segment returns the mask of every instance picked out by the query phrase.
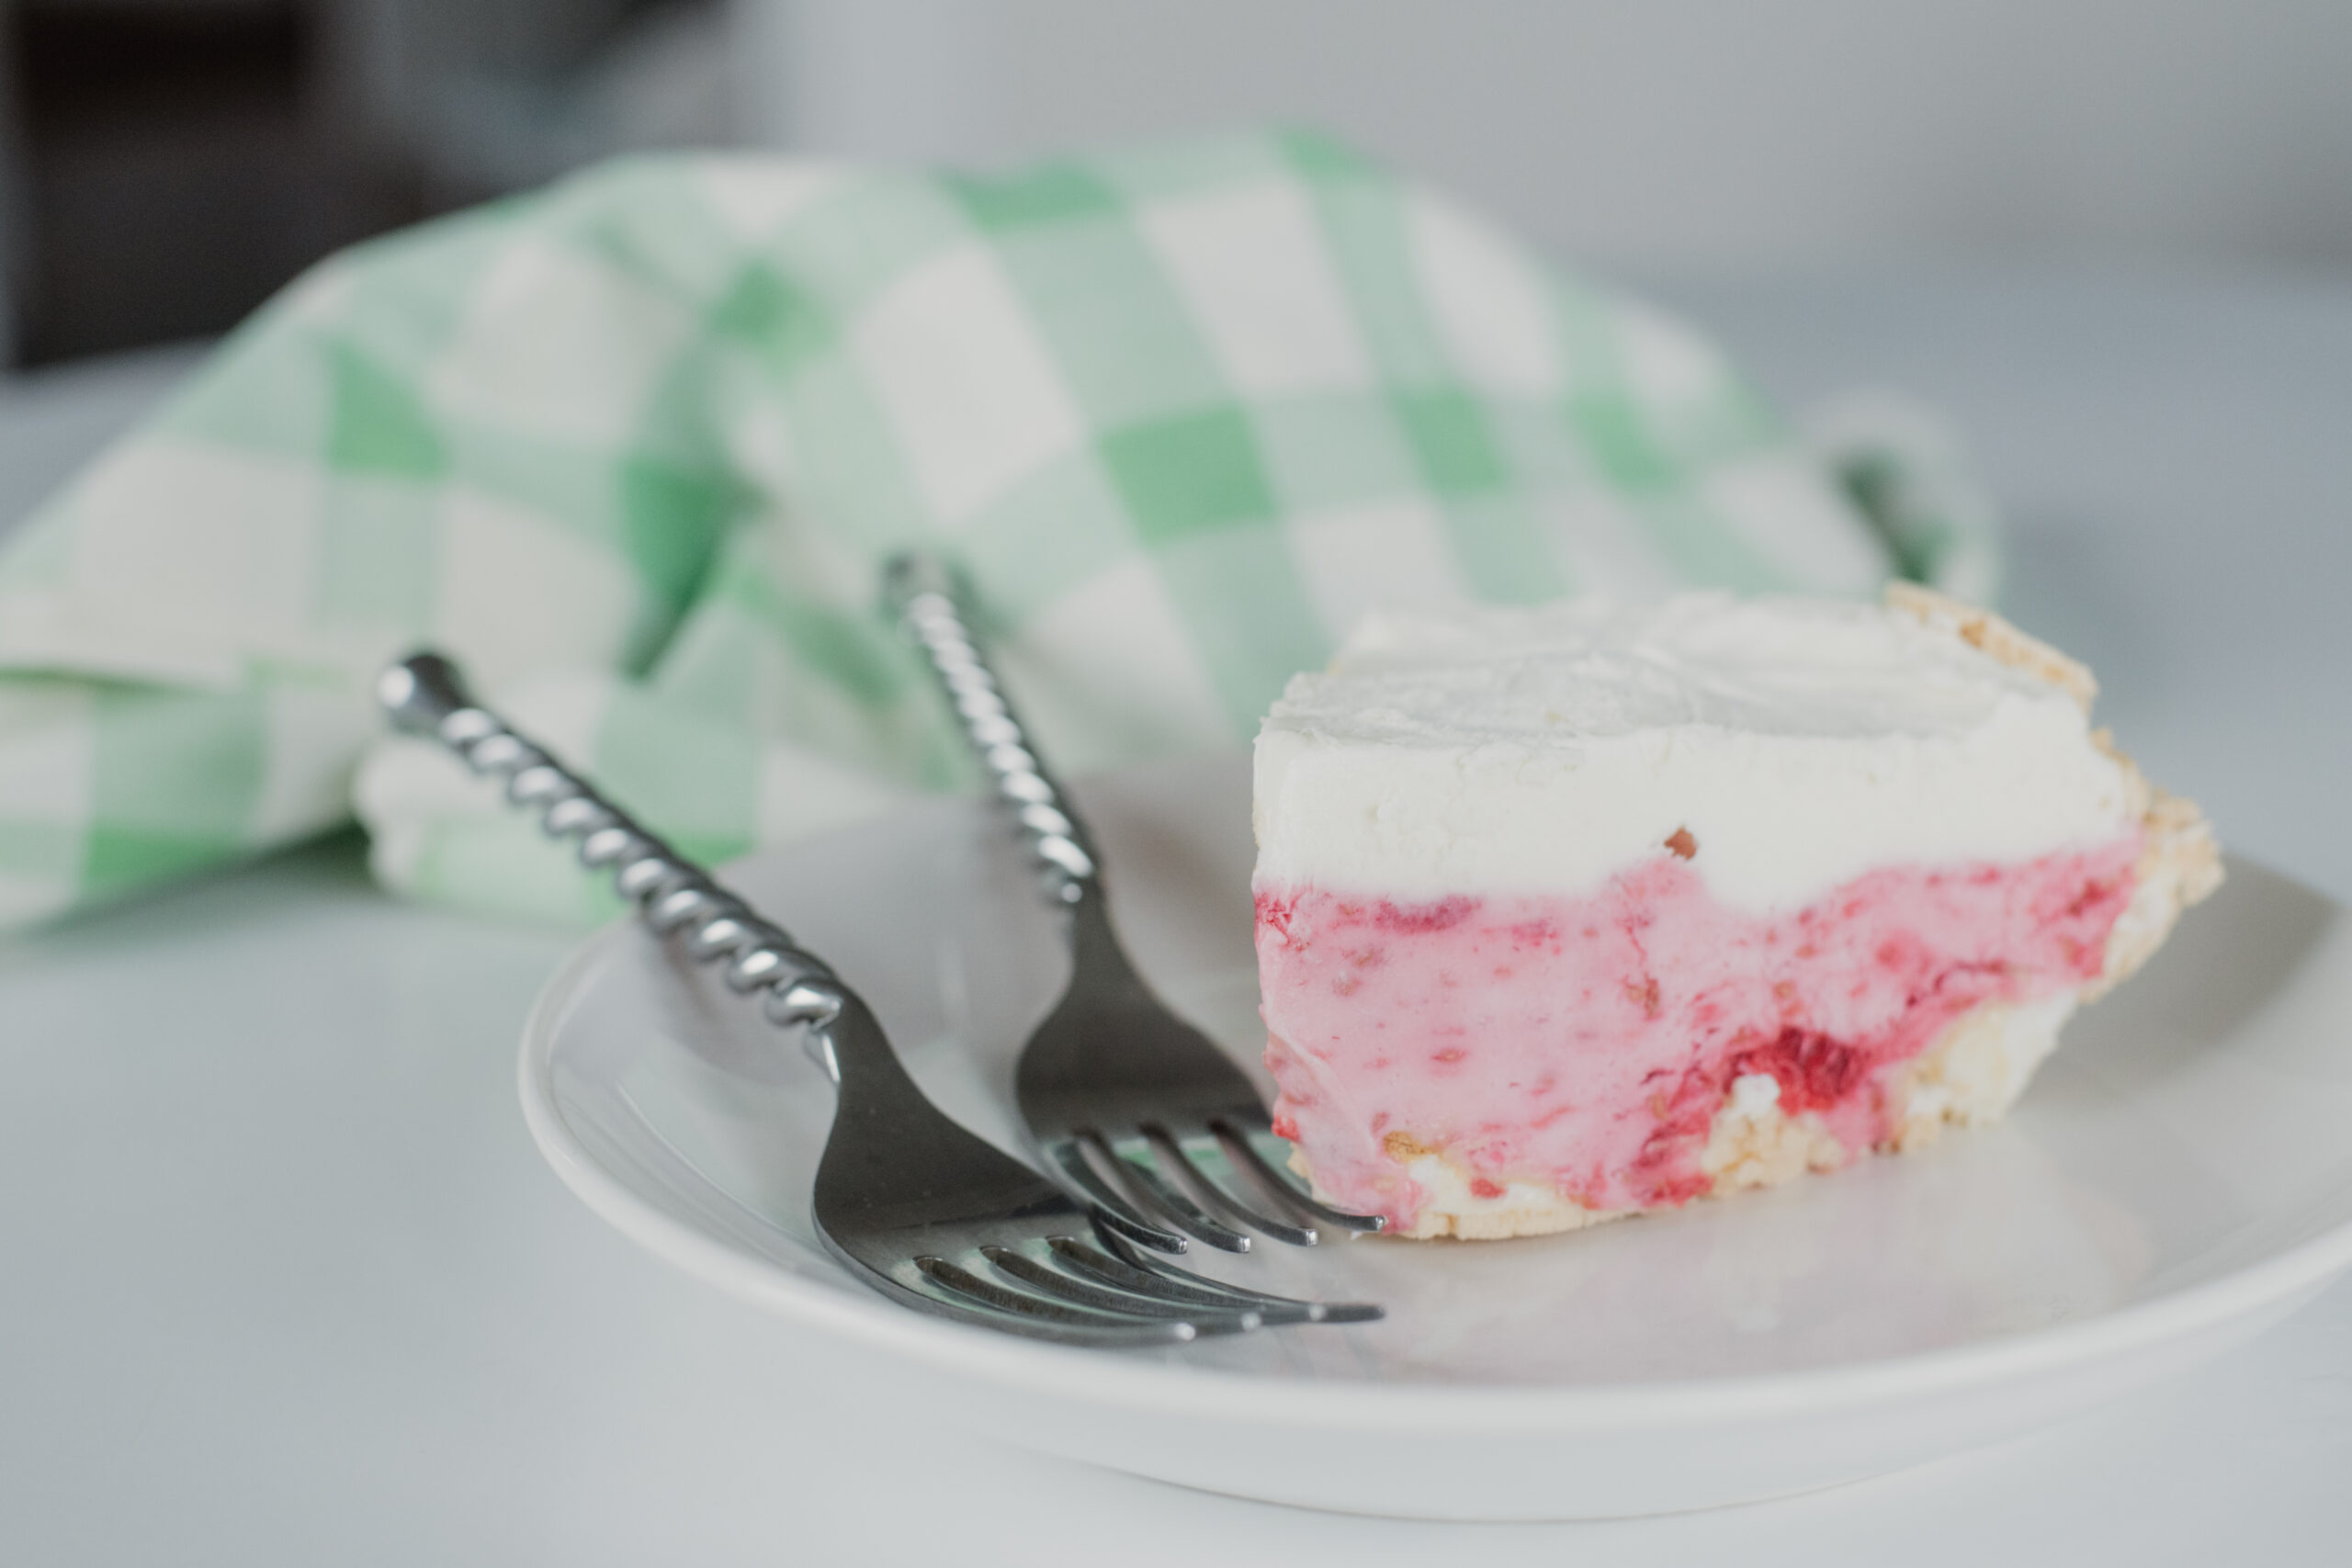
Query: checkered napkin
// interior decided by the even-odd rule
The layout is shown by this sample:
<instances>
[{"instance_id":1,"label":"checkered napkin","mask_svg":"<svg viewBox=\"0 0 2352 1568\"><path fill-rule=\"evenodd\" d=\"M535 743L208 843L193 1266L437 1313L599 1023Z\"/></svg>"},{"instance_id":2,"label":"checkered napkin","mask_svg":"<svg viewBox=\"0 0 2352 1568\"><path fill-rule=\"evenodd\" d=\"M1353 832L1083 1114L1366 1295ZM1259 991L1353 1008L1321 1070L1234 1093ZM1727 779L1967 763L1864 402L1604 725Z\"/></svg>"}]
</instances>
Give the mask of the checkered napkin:
<instances>
[{"instance_id":1,"label":"checkered napkin","mask_svg":"<svg viewBox=\"0 0 2352 1568\"><path fill-rule=\"evenodd\" d=\"M0 556L0 922L22 922L363 818L384 881L430 899L581 918L604 908L589 879L429 747L385 738L367 693L385 660L424 641L456 653L489 695L692 854L715 861L971 782L944 711L877 603L877 566L895 547L925 543L957 564L1043 747L1069 773L1244 741L1288 674L1321 663L1355 615L1374 604L1650 592L1682 583L1863 592L1894 570L1981 592L1990 564L1979 509L1928 447L1883 423L1845 433L1834 456L1790 436L1704 341L1654 310L1555 272L1473 215L1319 137L1249 135L1055 163L1002 177L861 171L759 155L628 162L349 252L313 270L241 331L167 407L62 492Z\"/></svg>"}]
</instances>

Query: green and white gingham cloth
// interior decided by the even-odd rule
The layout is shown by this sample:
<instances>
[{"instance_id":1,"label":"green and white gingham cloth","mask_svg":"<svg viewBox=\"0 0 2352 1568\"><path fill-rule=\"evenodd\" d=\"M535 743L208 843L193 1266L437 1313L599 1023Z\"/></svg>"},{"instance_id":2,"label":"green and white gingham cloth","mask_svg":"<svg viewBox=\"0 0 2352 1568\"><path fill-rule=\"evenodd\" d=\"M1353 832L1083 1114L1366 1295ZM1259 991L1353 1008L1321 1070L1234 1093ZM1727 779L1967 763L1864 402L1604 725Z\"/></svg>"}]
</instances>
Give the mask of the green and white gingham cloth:
<instances>
[{"instance_id":1,"label":"green and white gingham cloth","mask_svg":"<svg viewBox=\"0 0 2352 1568\"><path fill-rule=\"evenodd\" d=\"M1658 312L1556 272L1452 202L1314 135L1271 132L1076 158L1003 175L884 172L745 154L632 160L340 254L299 281L232 338L179 395L29 522L0 557L0 923L22 923L318 832L359 813L383 881L427 899L581 919L608 907L587 877L434 749L384 735L368 693L386 660L427 641L455 653L488 694L691 853L714 862L972 782L944 710L877 602L878 565L896 547L933 546L958 567L1046 751L1069 773L1245 741L1287 675L1320 664L1358 613L1378 604L1648 593L1683 583L1861 592L1896 570L1978 594L1989 586L1989 537L1973 495L1897 426L1846 433L1839 456L1792 437L1704 340Z\"/></svg>"}]
</instances>

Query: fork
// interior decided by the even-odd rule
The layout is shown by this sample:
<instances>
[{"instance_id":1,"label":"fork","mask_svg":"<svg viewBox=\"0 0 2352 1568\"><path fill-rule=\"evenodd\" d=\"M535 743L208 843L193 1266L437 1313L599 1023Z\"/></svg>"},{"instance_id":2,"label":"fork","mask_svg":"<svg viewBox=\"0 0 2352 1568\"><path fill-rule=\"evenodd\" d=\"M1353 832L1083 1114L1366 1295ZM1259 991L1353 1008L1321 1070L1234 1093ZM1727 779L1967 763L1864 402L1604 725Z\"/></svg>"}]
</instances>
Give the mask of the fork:
<instances>
[{"instance_id":1,"label":"fork","mask_svg":"<svg viewBox=\"0 0 2352 1568\"><path fill-rule=\"evenodd\" d=\"M1032 745L966 622L944 569L928 556L910 552L894 558L886 571L886 592L933 669L973 748L1019 823L1050 901L1068 910L1074 966L1064 996L1026 1043L1016 1071L1016 1099L1029 1131L1047 1160L1131 1239L1169 1253L1186 1250L1188 1236L1234 1253L1250 1249L1252 1230L1292 1245L1317 1246L1328 1230L1344 1235L1379 1231L1383 1218L1340 1212L1295 1188L1253 1145L1253 1137L1273 1137L1270 1118L1250 1080L1204 1034L1172 1012L1140 977L1112 929L1094 842Z\"/></svg>"},{"instance_id":2,"label":"fork","mask_svg":"<svg viewBox=\"0 0 2352 1568\"><path fill-rule=\"evenodd\" d=\"M837 1110L813 1184L813 1219L825 1247L857 1278L902 1305L965 1323L1072 1345L1133 1348L1281 1324L1356 1320L1362 1310L1254 1292L1143 1258L1061 1190L952 1121L928 1100L906 1073L868 1004L825 964L473 698L447 660L422 651L389 668L379 681L378 699L400 728L436 739L477 773L499 779L511 804L538 814L549 837L575 841L581 862L608 872L650 928L700 964L720 964L729 990L756 998L770 1022L804 1031L804 1043L838 1087Z\"/></svg>"}]
</instances>

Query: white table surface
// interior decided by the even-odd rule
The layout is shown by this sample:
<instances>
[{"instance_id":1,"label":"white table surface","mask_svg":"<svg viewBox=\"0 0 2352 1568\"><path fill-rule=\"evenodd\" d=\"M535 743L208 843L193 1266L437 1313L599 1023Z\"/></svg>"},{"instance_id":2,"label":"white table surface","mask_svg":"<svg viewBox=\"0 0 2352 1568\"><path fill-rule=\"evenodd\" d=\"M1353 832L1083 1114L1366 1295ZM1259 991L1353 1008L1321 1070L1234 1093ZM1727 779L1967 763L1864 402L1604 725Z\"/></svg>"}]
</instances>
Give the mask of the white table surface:
<instances>
[{"instance_id":1,"label":"white table surface","mask_svg":"<svg viewBox=\"0 0 2352 1568\"><path fill-rule=\"evenodd\" d=\"M998 1563L1088 1561L1099 1540L1121 1564L1400 1563L1463 1551L1486 1563L2132 1562L2344 1562L2352 1512L2352 1283L2338 1285L2278 1331L2195 1374L2035 1438L1881 1481L1786 1502L1669 1518L1579 1525L1455 1527L1335 1517L1196 1495L1000 1450L865 1402L776 1323L666 1269L594 1220L539 1164L521 1128L511 1078L519 1021L566 938L397 906L376 896L347 838L0 948L0 1563ZM2352 637L2340 605L2352 560L2352 287L2313 283L1876 275L1843 280L1668 286L1658 292L1718 330L1775 392L1800 400L1871 381L1917 393L1965 428L2015 521L2013 612L2102 671L2108 716L2158 778L2204 799L2233 845L2352 897L2352 833L2342 814L2352 761ZM179 361L0 390L7 501L137 406Z\"/></svg>"}]
</instances>

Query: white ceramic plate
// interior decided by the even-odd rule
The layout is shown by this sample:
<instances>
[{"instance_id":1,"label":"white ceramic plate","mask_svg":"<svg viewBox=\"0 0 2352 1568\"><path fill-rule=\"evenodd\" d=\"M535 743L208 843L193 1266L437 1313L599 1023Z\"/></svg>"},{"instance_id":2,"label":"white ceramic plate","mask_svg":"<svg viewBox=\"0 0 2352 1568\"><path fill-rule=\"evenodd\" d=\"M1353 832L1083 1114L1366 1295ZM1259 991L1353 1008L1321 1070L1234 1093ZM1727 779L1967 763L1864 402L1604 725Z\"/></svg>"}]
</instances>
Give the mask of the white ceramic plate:
<instances>
[{"instance_id":1,"label":"white ceramic plate","mask_svg":"<svg viewBox=\"0 0 2352 1568\"><path fill-rule=\"evenodd\" d=\"M1145 1355L1060 1349L909 1314L851 1281L815 1242L806 1208L831 1089L794 1043L632 925L601 932L550 983L526 1030L520 1080L531 1132L559 1173L597 1212L662 1258L772 1311L817 1354L862 1361L877 1399L954 1419L1017 1444L1195 1487L1324 1508L1451 1518L1555 1518L1679 1510L1801 1491L1901 1468L2044 1425L2207 1358L2290 1313L2352 1259L2352 919L2325 898L2243 863L2147 972L2086 1013L2007 1123L1792 1187L1565 1236L1477 1244L1359 1243L1309 1252L1264 1243L1253 1257L1200 1263L1275 1289L1383 1301L1389 1317L1369 1327L1282 1329ZM925 1089L975 1129L1013 1148L1011 1060L1065 971L1057 938L1001 827L979 806L951 800L734 867L729 880L827 958L870 998ZM1246 761L1235 758L1104 777L1078 791L1106 849L1115 914L1142 966L1167 996L1248 1063L1257 1055Z\"/></svg>"}]
</instances>

